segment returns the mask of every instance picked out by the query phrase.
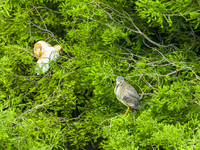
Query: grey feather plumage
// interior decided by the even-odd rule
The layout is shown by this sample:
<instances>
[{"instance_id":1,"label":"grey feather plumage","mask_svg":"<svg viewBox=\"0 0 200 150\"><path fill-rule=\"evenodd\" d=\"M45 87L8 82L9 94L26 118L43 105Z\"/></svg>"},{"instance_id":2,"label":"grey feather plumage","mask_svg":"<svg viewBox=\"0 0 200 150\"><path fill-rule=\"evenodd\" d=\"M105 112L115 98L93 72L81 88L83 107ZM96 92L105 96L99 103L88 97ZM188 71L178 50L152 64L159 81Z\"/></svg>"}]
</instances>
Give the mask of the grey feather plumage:
<instances>
[{"instance_id":1,"label":"grey feather plumage","mask_svg":"<svg viewBox=\"0 0 200 150\"><path fill-rule=\"evenodd\" d=\"M131 107L135 109L139 109L141 108L141 104L139 96L137 92L129 83L125 82L123 77L119 76L118 76L116 80L117 84L115 88L114 92L116 95L117 99L125 105Z\"/></svg>"}]
</instances>

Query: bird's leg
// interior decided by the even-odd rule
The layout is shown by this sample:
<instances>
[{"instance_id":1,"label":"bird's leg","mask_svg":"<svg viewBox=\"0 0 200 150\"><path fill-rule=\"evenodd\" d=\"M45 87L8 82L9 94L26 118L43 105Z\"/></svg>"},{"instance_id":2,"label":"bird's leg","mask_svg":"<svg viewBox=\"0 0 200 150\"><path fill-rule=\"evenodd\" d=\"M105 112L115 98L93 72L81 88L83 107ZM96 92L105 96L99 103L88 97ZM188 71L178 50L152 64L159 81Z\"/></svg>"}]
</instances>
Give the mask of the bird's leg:
<instances>
[{"instance_id":1,"label":"bird's leg","mask_svg":"<svg viewBox=\"0 0 200 150\"><path fill-rule=\"evenodd\" d=\"M125 114L126 116L129 111L129 106L126 111L126 112Z\"/></svg>"}]
</instances>

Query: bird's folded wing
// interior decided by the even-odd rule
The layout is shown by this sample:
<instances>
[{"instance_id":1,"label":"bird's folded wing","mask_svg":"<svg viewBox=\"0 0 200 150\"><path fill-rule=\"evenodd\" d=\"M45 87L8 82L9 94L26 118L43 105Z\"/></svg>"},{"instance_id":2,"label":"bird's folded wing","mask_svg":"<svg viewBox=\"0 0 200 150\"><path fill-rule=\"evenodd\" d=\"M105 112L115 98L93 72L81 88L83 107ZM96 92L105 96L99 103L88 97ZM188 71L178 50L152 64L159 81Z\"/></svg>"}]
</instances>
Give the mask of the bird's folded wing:
<instances>
[{"instance_id":1,"label":"bird's folded wing","mask_svg":"<svg viewBox=\"0 0 200 150\"><path fill-rule=\"evenodd\" d=\"M139 95L138 94L134 87L133 87L129 84L127 84L126 88L126 92L133 95L135 94Z\"/></svg>"},{"instance_id":2,"label":"bird's folded wing","mask_svg":"<svg viewBox=\"0 0 200 150\"><path fill-rule=\"evenodd\" d=\"M127 105L136 109L139 109L140 105L141 105L140 100L138 96L135 96L131 94L127 94L127 95L123 97L124 104L125 102L126 104Z\"/></svg>"}]
</instances>

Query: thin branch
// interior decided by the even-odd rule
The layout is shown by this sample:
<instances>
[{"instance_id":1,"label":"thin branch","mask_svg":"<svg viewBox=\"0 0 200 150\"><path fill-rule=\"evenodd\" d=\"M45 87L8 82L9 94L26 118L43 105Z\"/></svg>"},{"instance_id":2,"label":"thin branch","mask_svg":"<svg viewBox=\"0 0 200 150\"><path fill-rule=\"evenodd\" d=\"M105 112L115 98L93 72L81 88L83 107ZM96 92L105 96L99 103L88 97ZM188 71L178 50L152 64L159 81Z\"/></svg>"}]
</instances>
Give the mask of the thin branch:
<instances>
[{"instance_id":1,"label":"thin branch","mask_svg":"<svg viewBox=\"0 0 200 150\"><path fill-rule=\"evenodd\" d=\"M34 57L35 57L35 55L26 49L21 47L13 46L5 46L5 48L11 48L16 49L20 49L25 51Z\"/></svg>"},{"instance_id":2,"label":"thin branch","mask_svg":"<svg viewBox=\"0 0 200 150\"><path fill-rule=\"evenodd\" d=\"M47 27L45 23L44 24L44 19L43 18L40 14L36 6L33 6L36 11L38 14L40 18L41 19L44 26L47 31Z\"/></svg>"},{"instance_id":3,"label":"thin branch","mask_svg":"<svg viewBox=\"0 0 200 150\"><path fill-rule=\"evenodd\" d=\"M82 115L86 113L86 111L82 112L78 117L68 119L67 121L75 120L79 120L80 119Z\"/></svg>"},{"instance_id":4,"label":"thin branch","mask_svg":"<svg viewBox=\"0 0 200 150\"><path fill-rule=\"evenodd\" d=\"M151 141L151 148L154 150L155 150L152 143Z\"/></svg>"},{"instance_id":5,"label":"thin branch","mask_svg":"<svg viewBox=\"0 0 200 150\"><path fill-rule=\"evenodd\" d=\"M172 44L168 45L164 45L156 42L152 40L140 30L137 26L133 21L132 17L126 12L124 13L127 15L125 15L122 13L116 10L108 5L98 2L94 1L90 2L96 4L95 7L98 6L98 8L102 10L104 12L105 12L109 19L110 18L112 21L112 23L115 23L119 25L124 27L126 29L133 32L134 33L142 35L145 39L154 45L158 46L158 47L160 46L164 48L168 48L171 47L178 48L176 47ZM124 20L121 18L128 19L128 22L129 20L132 25L133 25L136 30L133 29L129 27L125 26L124 22L122 23L119 22L112 17L112 15L116 16L120 18L122 19L120 20ZM94 21L108 26L112 29L111 26L106 23L104 23L95 19L91 18L89 18L89 19ZM111 11L113 12L111 13L109 13L109 12L105 10L107 9ZM101 5L104 6L102 7L101 8ZM79 14L83 16L85 15ZM103 8L104 7L105 5L105 8Z\"/></svg>"},{"instance_id":6,"label":"thin branch","mask_svg":"<svg viewBox=\"0 0 200 150\"><path fill-rule=\"evenodd\" d=\"M157 76L162 77L171 76L169 75L175 74L180 71L187 70L186 68L182 68L184 69L180 69L176 70L164 75L161 75L156 73Z\"/></svg>"}]
</instances>

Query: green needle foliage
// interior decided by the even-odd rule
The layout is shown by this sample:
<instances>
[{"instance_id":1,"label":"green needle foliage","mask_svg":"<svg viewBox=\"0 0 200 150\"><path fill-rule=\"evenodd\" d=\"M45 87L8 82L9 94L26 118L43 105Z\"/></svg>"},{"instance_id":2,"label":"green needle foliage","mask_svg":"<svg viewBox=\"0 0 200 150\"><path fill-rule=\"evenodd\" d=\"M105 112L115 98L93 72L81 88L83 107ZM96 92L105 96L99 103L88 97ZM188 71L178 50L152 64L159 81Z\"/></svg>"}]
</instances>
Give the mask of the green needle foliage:
<instances>
[{"instance_id":1,"label":"green needle foliage","mask_svg":"<svg viewBox=\"0 0 200 150\"><path fill-rule=\"evenodd\" d=\"M16 149L69 150L73 149L86 150L132 150L143 150L152 149L165 150L200 149L200 128L199 124L200 116L200 69L199 65L200 21L199 10L200 4L199 0L176 0L172 1L162 0L116 0L112 1L100 0L20 0L0 0L0 110L0 149ZM135 122L133 118L133 112L129 112L127 116L124 115L126 107L116 99L114 94L115 80L118 75L124 76L127 82L134 86L141 97L142 109L135 112ZM40 40L48 41L51 45L59 44L63 46L64 55L60 56L56 62L52 62L49 69L45 74L39 75L34 74L37 61L33 51L34 44Z\"/></svg>"}]
</instances>

